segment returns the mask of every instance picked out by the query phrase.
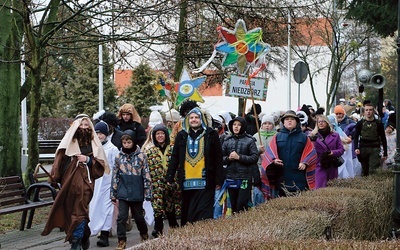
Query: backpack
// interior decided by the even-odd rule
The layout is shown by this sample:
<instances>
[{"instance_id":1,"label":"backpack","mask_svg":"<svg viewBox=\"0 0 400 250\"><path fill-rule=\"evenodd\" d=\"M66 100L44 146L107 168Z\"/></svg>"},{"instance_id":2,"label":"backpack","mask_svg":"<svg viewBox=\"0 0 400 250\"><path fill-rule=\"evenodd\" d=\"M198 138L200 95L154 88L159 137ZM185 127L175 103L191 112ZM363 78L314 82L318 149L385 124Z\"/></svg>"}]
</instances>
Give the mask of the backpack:
<instances>
[{"instance_id":1,"label":"backpack","mask_svg":"<svg viewBox=\"0 0 400 250\"><path fill-rule=\"evenodd\" d=\"M361 119L359 123L357 123L357 128L360 132L360 143L377 144L379 147L380 143L380 139L378 129L380 121L376 119L373 119L375 120L370 122L364 119Z\"/></svg>"}]
</instances>

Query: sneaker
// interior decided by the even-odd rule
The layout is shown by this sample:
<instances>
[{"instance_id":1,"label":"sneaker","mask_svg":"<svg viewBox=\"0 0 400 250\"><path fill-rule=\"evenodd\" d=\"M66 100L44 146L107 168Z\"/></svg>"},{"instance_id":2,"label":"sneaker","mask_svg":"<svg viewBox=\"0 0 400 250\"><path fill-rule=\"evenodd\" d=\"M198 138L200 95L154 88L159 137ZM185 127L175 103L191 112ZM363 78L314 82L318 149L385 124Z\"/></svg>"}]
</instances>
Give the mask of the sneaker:
<instances>
[{"instance_id":1,"label":"sneaker","mask_svg":"<svg viewBox=\"0 0 400 250\"><path fill-rule=\"evenodd\" d=\"M116 249L114 250L122 250L126 248L126 241L124 240L119 240L118 243L118 245Z\"/></svg>"}]
</instances>

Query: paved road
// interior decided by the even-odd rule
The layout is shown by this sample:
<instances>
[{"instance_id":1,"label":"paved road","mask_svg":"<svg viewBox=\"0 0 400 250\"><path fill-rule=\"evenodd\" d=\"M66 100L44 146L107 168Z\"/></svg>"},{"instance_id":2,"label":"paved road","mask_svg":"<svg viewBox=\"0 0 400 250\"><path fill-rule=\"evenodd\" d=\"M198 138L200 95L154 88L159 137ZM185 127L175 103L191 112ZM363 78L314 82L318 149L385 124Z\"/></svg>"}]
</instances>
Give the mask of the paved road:
<instances>
[{"instance_id":1,"label":"paved road","mask_svg":"<svg viewBox=\"0 0 400 250\"><path fill-rule=\"evenodd\" d=\"M61 232L57 229L55 229L47 236L41 236L40 234L44 228L44 224L41 225L34 225L31 229L27 229L23 231L12 231L5 234L0 234L0 239L1 249L5 249L9 250L13 249L48 250L65 250L70 249L70 245L68 242L64 243L65 233ZM134 225L132 230L127 233L127 249L141 243L139 234L137 229L135 225ZM97 240L98 240L96 236L92 236L90 239L91 243L91 247L88 249L101 249L108 250L115 249L118 241L116 235L109 238L110 243L110 247L105 247L99 248L96 244ZM154 227L149 227L149 236L153 228ZM165 223L166 228L168 223ZM150 239L152 238L150 235Z\"/></svg>"}]
</instances>

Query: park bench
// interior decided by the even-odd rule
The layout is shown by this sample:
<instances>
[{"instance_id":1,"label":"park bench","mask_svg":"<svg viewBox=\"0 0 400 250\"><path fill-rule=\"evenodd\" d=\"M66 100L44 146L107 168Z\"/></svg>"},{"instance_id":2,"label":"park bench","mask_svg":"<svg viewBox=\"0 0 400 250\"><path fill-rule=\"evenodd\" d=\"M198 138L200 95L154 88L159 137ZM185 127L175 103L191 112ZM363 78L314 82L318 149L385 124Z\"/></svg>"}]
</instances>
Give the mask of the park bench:
<instances>
[{"instance_id":1,"label":"park bench","mask_svg":"<svg viewBox=\"0 0 400 250\"><path fill-rule=\"evenodd\" d=\"M43 183L35 183L29 186L27 190L25 187L22 178L19 176L12 176L8 177L0 177L0 215L22 212L22 214L20 226L20 230L23 231L25 227L27 215L29 210L28 222L26 228L30 230L32 223L35 209L43 207L52 205L56 196L56 190L50 186ZM41 189L49 189L53 196L49 199L45 199L40 196Z\"/></svg>"},{"instance_id":2,"label":"park bench","mask_svg":"<svg viewBox=\"0 0 400 250\"><path fill-rule=\"evenodd\" d=\"M39 140L39 161L42 162L53 161L55 156L55 153L61 141L59 140Z\"/></svg>"}]
</instances>

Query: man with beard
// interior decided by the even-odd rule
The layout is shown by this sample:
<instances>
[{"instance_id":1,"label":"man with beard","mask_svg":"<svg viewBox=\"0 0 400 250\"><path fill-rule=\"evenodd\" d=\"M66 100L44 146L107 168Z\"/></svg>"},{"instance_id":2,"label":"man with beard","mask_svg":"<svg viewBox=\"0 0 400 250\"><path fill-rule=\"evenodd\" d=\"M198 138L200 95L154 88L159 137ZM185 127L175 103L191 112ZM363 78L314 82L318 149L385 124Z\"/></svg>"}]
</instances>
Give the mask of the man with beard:
<instances>
[{"instance_id":1,"label":"man with beard","mask_svg":"<svg viewBox=\"0 0 400 250\"><path fill-rule=\"evenodd\" d=\"M217 131L207 126L205 114L197 107L189 111L182 124L182 130L177 134L166 177L167 185L171 186L174 181L176 171L178 171L178 179L182 192L181 224L183 226L188 223L193 223L197 221L213 218L213 209L215 189L220 189L223 183L222 150Z\"/></svg>"},{"instance_id":2,"label":"man with beard","mask_svg":"<svg viewBox=\"0 0 400 250\"><path fill-rule=\"evenodd\" d=\"M69 128L57 149L49 181L60 183L61 187L50 212L48 220L42 234L44 236L49 234L56 227L65 230L66 236L65 241L71 242L71 249L89 249L89 243L90 230L88 226L89 220L89 203L93 196L95 179L99 178L105 173L109 173L110 171L102 145L97 136L94 136L94 128L92 123L87 115L82 114L76 117L71 127Z\"/></svg>"}]
</instances>

